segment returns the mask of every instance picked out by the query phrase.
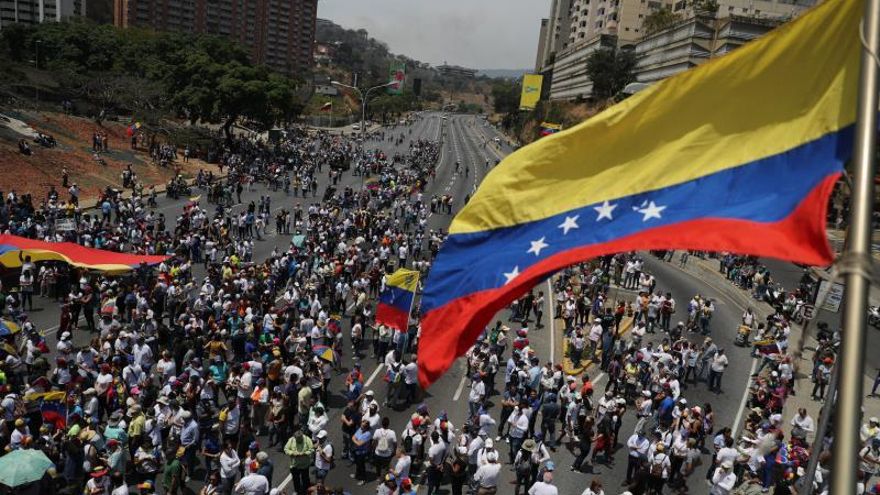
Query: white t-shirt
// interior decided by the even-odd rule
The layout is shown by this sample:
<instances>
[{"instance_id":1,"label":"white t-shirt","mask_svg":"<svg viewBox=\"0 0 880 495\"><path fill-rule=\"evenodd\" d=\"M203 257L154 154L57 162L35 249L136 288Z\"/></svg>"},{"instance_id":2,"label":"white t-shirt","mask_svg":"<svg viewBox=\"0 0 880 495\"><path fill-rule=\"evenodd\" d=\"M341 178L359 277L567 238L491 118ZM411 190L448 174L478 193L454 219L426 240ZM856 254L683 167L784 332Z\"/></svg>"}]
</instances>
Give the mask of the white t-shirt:
<instances>
[{"instance_id":1,"label":"white t-shirt","mask_svg":"<svg viewBox=\"0 0 880 495\"><path fill-rule=\"evenodd\" d=\"M375 432L373 438L376 443L375 452L374 450L375 455L382 457L389 457L394 454L396 446L396 435L394 431L389 429L379 428ZM380 447L383 442L387 444L385 450Z\"/></svg>"},{"instance_id":2,"label":"white t-shirt","mask_svg":"<svg viewBox=\"0 0 880 495\"><path fill-rule=\"evenodd\" d=\"M332 463L325 461L321 454L323 453L323 456L332 460L333 456L333 448L330 443L326 443L324 446L319 449L316 449L315 454L315 468L324 470L328 471L332 468Z\"/></svg>"},{"instance_id":3,"label":"white t-shirt","mask_svg":"<svg viewBox=\"0 0 880 495\"><path fill-rule=\"evenodd\" d=\"M493 463L488 463L479 467L475 474L473 479L478 482L479 486L487 488L497 487L501 466L498 462Z\"/></svg>"},{"instance_id":4,"label":"white t-shirt","mask_svg":"<svg viewBox=\"0 0 880 495\"><path fill-rule=\"evenodd\" d=\"M398 479L409 477L412 461L410 455L403 455L405 456L398 457L394 463L392 469Z\"/></svg>"},{"instance_id":5,"label":"white t-shirt","mask_svg":"<svg viewBox=\"0 0 880 495\"><path fill-rule=\"evenodd\" d=\"M538 481L529 489L528 494L531 495L558 495L558 489L554 485L548 484L542 481Z\"/></svg>"}]
</instances>

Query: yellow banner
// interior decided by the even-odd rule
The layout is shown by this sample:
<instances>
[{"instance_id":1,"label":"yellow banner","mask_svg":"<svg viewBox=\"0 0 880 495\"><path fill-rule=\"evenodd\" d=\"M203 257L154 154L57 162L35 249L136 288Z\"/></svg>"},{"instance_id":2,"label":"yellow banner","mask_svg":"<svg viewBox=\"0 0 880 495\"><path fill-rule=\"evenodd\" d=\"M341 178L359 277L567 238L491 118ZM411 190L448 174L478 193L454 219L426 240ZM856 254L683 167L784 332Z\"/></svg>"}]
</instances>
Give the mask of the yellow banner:
<instances>
[{"instance_id":1,"label":"yellow banner","mask_svg":"<svg viewBox=\"0 0 880 495\"><path fill-rule=\"evenodd\" d=\"M523 78L520 108L522 110L533 110L540 99L542 86L543 76L538 74L525 74Z\"/></svg>"}]
</instances>

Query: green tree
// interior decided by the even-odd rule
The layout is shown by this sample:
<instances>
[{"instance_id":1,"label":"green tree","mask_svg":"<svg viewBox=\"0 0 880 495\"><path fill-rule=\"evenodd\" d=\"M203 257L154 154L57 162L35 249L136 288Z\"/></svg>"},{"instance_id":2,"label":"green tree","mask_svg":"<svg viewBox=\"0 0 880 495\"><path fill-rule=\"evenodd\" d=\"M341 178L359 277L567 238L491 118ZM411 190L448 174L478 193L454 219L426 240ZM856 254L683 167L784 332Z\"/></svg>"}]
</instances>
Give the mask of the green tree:
<instances>
[{"instance_id":1,"label":"green tree","mask_svg":"<svg viewBox=\"0 0 880 495\"><path fill-rule=\"evenodd\" d=\"M593 97L597 99L602 100L612 97L634 80L635 57L633 51L627 50L602 49L592 53L587 59L587 73L593 83Z\"/></svg>"},{"instance_id":2,"label":"green tree","mask_svg":"<svg viewBox=\"0 0 880 495\"><path fill-rule=\"evenodd\" d=\"M681 16L677 13L673 12L670 7L664 6L645 16L642 26L646 34L651 34L662 30L672 25L681 19Z\"/></svg>"},{"instance_id":3,"label":"green tree","mask_svg":"<svg viewBox=\"0 0 880 495\"><path fill-rule=\"evenodd\" d=\"M520 96L522 89L520 81L504 80L496 80L492 86L493 108L496 113L505 114L516 113L519 109Z\"/></svg>"}]
</instances>

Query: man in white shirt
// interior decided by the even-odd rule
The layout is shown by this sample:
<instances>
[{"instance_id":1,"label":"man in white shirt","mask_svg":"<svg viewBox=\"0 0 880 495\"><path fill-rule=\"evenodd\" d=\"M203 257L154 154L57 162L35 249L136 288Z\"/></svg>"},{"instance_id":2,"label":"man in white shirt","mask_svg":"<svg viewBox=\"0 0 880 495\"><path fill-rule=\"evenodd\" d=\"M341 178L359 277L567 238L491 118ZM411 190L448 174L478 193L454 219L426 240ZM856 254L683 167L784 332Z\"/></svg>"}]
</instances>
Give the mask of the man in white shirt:
<instances>
[{"instance_id":1,"label":"man in white shirt","mask_svg":"<svg viewBox=\"0 0 880 495\"><path fill-rule=\"evenodd\" d=\"M528 495L558 495L558 488L552 485L552 472L545 472L543 476L543 480L535 482L528 491Z\"/></svg>"},{"instance_id":2,"label":"man in white shirt","mask_svg":"<svg viewBox=\"0 0 880 495\"><path fill-rule=\"evenodd\" d=\"M628 439L627 444L629 451L626 479L627 483L631 481L641 465L643 459L646 459L650 445L650 441L644 436L642 431L637 431Z\"/></svg>"},{"instance_id":3,"label":"man in white shirt","mask_svg":"<svg viewBox=\"0 0 880 495\"><path fill-rule=\"evenodd\" d=\"M495 451L487 453L487 463L479 467L473 477L473 479L479 488L490 490L494 488L497 489L499 475L501 470L501 466L498 462L498 455Z\"/></svg>"},{"instance_id":4,"label":"man in white shirt","mask_svg":"<svg viewBox=\"0 0 880 495\"><path fill-rule=\"evenodd\" d=\"M716 468L711 481L712 485L710 491L710 495L728 495L735 485L737 478L733 471L733 462L729 461L725 461L720 467Z\"/></svg>"},{"instance_id":5,"label":"man in white shirt","mask_svg":"<svg viewBox=\"0 0 880 495\"><path fill-rule=\"evenodd\" d=\"M436 430L431 433L431 444L428 450L427 483L428 487L427 494L431 495L439 490L442 479L445 458L446 456L446 444L440 438L439 432ZM497 460L497 452L496 454L496 462Z\"/></svg>"},{"instance_id":6,"label":"man in white shirt","mask_svg":"<svg viewBox=\"0 0 880 495\"><path fill-rule=\"evenodd\" d=\"M468 402L470 417L476 416L479 411L484 399L486 395L486 390L485 385L479 373L475 373L472 378L472 383L470 389Z\"/></svg>"},{"instance_id":7,"label":"man in white shirt","mask_svg":"<svg viewBox=\"0 0 880 495\"><path fill-rule=\"evenodd\" d=\"M723 348L719 348L716 354L712 359L710 367L708 386L710 391L713 391L717 393L721 393L721 379L724 371L728 365L728 359Z\"/></svg>"},{"instance_id":8,"label":"man in white shirt","mask_svg":"<svg viewBox=\"0 0 880 495\"><path fill-rule=\"evenodd\" d=\"M256 472L259 467L257 463L253 462L251 466L252 472L241 479L235 486L235 493L245 495L266 495L269 493L270 487L268 480L265 476Z\"/></svg>"},{"instance_id":9,"label":"man in white shirt","mask_svg":"<svg viewBox=\"0 0 880 495\"><path fill-rule=\"evenodd\" d=\"M792 436L796 433L800 433L800 435L805 437L806 434L814 431L814 421L812 417L808 415L805 408L799 408L798 413L791 419L790 425L793 427L792 432Z\"/></svg>"},{"instance_id":10,"label":"man in white shirt","mask_svg":"<svg viewBox=\"0 0 880 495\"><path fill-rule=\"evenodd\" d=\"M316 434L315 459L315 463L316 479L320 481L324 480L331 469L332 469L334 452L333 447L329 441L327 431L321 430Z\"/></svg>"}]
</instances>

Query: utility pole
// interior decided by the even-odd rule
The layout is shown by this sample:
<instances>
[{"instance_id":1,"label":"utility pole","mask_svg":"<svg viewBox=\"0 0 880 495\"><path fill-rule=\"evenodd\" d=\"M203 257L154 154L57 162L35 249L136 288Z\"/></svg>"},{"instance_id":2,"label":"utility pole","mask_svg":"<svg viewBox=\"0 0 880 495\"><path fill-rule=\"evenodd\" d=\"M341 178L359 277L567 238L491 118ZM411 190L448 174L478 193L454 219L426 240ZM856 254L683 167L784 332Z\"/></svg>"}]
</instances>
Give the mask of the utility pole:
<instances>
[{"instance_id":1,"label":"utility pole","mask_svg":"<svg viewBox=\"0 0 880 495\"><path fill-rule=\"evenodd\" d=\"M862 41L861 70L859 83L853 164L853 194L847 247L838 262L846 283L846 290L844 302L842 352L834 367L840 367L840 386L835 426L831 494L855 494L858 478L861 408L863 393L863 372L866 341L866 314L872 262L871 250L876 152L879 68L876 58L880 52L880 0L865 0L864 14L858 35Z\"/></svg>"}]
</instances>

